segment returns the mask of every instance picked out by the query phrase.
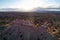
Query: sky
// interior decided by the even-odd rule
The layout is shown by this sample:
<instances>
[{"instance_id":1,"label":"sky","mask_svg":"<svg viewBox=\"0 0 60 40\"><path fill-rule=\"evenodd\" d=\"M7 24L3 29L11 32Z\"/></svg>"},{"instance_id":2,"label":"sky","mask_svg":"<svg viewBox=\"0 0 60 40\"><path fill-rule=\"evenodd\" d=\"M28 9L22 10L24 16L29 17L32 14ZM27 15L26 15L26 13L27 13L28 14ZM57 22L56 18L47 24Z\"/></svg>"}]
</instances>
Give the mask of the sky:
<instances>
[{"instance_id":1,"label":"sky","mask_svg":"<svg viewBox=\"0 0 60 40\"><path fill-rule=\"evenodd\" d=\"M0 9L3 8L17 8L26 10L30 10L34 8L40 7L41 8L60 8L60 0L0 0Z\"/></svg>"}]
</instances>

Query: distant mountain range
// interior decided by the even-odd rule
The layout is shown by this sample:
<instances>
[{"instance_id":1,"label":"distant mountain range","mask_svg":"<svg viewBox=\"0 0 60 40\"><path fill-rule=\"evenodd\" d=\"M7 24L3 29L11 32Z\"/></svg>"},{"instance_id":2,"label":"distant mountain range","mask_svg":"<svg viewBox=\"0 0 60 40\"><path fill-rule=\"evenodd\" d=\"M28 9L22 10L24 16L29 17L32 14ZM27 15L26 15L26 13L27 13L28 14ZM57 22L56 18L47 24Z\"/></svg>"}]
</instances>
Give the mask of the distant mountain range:
<instances>
[{"instance_id":1,"label":"distant mountain range","mask_svg":"<svg viewBox=\"0 0 60 40\"><path fill-rule=\"evenodd\" d=\"M0 11L10 11L8 12L13 11L19 11L17 12L22 11L24 11L22 9L14 8L4 8L0 9Z\"/></svg>"},{"instance_id":2,"label":"distant mountain range","mask_svg":"<svg viewBox=\"0 0 60 40\"><path fill-rule=\"evenodd\" d=\"M60 8L44 8L36 7L38 8L34 8L34 9L30 11L35 12L41 12L52 11L60 11ZM12 11L23 12L24 10L23 9L13 8L4 8L0 9L0 11Z\"/></svg>"},{"instance_id":3,"label":"distant mountain range","mask_svg":"<svg viewBox=\"0 0 60 40\"><path fill-rule=\"evenodd\" d=\"M37 12L41 12L52 11L60 11L60 8L41 8L39 7L34 9L31 11Z\"/></svg>"}]
</instances>

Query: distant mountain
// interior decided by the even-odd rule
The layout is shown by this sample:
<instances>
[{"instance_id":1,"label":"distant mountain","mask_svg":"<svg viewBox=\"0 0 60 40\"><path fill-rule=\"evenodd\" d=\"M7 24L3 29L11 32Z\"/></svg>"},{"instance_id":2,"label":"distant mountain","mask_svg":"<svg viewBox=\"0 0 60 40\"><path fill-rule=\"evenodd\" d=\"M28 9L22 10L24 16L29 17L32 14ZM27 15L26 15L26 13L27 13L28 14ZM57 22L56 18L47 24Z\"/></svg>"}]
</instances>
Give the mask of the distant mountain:
<instances>
[{"instance_id":1,"label":"distant mountain","mask_svg":"<svg viewBox=\"0 0 60 40\"><path fill-rule=\"evenodd\" d=\"M31 11L40 12L47 11L43 8L37 7L39 8L35 8Z\"/></svg>"},{"instance_id":2,"label":"distant mountain","mask_svg":"<svg viewBox=\"0 0 60 40\"><path fill-rule=\"evenodd\" d=\"M24 11L22 9L14 8L1 8L0 11Z\"/></svg>"},{"instance_id":3,"label":"distant mountain","mask_svg":"<svg viewBox=\"0 0 60 40\"><path fill-rule=\"evenodd\" d=\"M37 7L39 8L35 8L31 11L36 12L42 12L53 11L60 11L60 8L43 8Z\"/></svg>"},{"instance_id":4,"label":"distant mountain","mask_svg":"<svg viewBox=\"0 0 60 40\"><path fill-rule=\"evenodd\" d=\"M29 12L42 12L53 11L60 11L60 8L42 8L39 7L35 8ZM0 12L2 11L3 13L4 11L11 12L25 12L25 10L17 8L2 8L1 7Z\"/></svg>"}]
</instances>

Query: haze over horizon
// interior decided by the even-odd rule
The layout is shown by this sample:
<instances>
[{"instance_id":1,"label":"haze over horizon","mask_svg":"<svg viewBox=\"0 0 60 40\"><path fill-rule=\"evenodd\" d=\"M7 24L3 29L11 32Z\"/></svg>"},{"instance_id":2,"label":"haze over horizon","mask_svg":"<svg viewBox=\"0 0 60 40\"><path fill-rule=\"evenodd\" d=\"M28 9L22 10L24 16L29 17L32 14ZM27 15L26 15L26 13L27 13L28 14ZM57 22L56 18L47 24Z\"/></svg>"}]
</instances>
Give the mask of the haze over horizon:
<instances>
[{"instance_id":1,"label":"haze over horizon","mask_svg":"<svg viewBox=\"0 0 60 40\"><path fill-rule=\"evenodd\" d=\"M60 8L60 0L0 0L0 9L5 8L10 8L17 9L15 8L20 9L27 11L32 10L32 9L40 7L40 8ZM55 9L57 10L59 9Z\"/></svg>"}]
</instances>

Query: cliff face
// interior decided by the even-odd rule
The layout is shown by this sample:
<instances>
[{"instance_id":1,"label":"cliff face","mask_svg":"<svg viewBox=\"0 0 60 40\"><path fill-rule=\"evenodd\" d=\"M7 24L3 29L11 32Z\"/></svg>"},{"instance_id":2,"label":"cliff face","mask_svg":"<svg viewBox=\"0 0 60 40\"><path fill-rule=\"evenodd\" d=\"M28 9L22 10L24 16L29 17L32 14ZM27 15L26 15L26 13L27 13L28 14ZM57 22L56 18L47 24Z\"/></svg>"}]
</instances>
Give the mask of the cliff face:
<instances>
[{"instance_id":1,"label":"cliff face","mask_svg":"<svg viewBox=\"0 0 60 40\"><path fill-rule=\"evenodd\" d=\"M60 20L60 14L59 15L60 11L57 15L57 12L56 14L52 13L51 14L47 13L42 14L44 13L30 12L24 12L26 13L22 12L1 12L0 15L0 24L1 22L3 26L3 24L8 26L8 28L7 29L3 31L2 35L0 36L0 40L57 40L57 36L56 38L51 35L51 34L46 31L47 29L47 27L52 27L50 26L55 27L55 24L57 24L57 22L59 22L60 22L60 21L59 21L57 20L59 19ZM42 24L48 24L48 26L44 25ZM60 25L56 26L57 27ZM10 25L11 24L13 25ZM41 26L42 25L44 26ZM37 26L39 27L36 27Z\"/></svg>"},{"instance_id":2,"label":"cliff face","mask_svg":"<svg viewBox=\"0 0 60 40\"><path fill-rule=\"evenodd\" d=\"M24 25L24 24L21 24L21 22L24 22L22 20L14 20L14 22L13 22L14 24L9 29L5 31L3 38L1 40L54 40L54 38L47 32L47 29L45 28L45 26L41 26L41 27L36 27L35 28L33 26L30 26L30 25ZM46 26L46 27L48 27ZM26 21L27 22L27 21Z\"/></svg>"}]
</instances>

